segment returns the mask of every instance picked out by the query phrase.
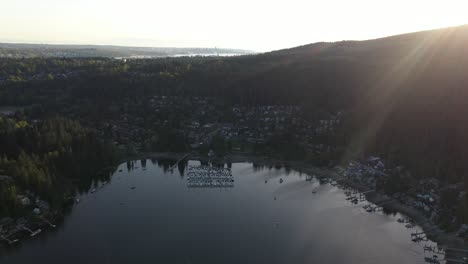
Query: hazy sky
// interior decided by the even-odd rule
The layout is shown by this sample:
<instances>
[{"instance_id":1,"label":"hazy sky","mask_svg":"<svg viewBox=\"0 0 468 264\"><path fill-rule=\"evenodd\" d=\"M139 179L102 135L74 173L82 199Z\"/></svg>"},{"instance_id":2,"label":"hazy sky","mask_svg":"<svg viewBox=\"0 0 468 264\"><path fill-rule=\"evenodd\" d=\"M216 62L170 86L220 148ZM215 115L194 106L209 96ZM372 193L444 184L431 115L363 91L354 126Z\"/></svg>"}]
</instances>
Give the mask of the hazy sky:
<instances>
[{"instance_id":1,"label":"hazy sky","mask_svg":"<svg viewBox=\"0 0 468 264\"><path fill-rule=\"evenodd\" d=\"M71 44L107 44L141 46L216 47L240 48L261 51L285 48L320 41L334 41L346 39L369 39L402 33L468 23L468 0L306 0L265 1L261 0L170 0L166 1L156 0L0 0L0 42L60 43Z\"/></svg>"}]
</instances>

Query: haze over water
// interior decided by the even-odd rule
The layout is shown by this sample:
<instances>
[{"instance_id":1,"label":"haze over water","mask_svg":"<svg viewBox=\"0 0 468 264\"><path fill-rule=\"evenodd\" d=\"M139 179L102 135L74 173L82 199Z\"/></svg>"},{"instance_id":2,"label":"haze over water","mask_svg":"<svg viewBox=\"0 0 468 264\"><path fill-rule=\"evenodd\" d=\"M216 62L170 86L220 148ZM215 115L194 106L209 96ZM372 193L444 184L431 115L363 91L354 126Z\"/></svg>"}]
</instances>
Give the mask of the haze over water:
<instances>
[{"instance_id":1,"label":"haze over water","mask_svg":"<svg viewBox=\"0 0 468 264\"><path fill-rule=\"evenodd\" d=\"M423 246L432 242L413 243L409 236L416 229L408 229L396 221L397 216L376 213L370 214L362 209L362 203L355 205L346 200L344 190L329 184L321 184L317 178L306 182L306 175L294 171L254 166L250 163L232 163L232 173L235 181L233 188L187 188L187 168L182 167L171 172L165 170L162 162L148 160L144 162L137 161L133 169L128 170L126 164L120 165L108 184L97 188L97 192L84 195L59 227L36 238L24 241L20 247L0 257L0 263L87 263L331 263L425 263ZM190 161L188 165L198 165L199 161Z\"/></svg>"}]
</instances>

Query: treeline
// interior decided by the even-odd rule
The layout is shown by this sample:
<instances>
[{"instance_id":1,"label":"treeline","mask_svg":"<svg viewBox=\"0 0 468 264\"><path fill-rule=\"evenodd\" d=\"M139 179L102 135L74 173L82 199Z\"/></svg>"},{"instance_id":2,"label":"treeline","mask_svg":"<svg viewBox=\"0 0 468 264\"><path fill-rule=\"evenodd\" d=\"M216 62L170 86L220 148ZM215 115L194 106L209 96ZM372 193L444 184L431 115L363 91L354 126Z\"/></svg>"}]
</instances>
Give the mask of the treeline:
<instances>
[{"instance_id":1,"label":"treeline","mask_svg":"<svg viewBox=\"0 0 468 264\"><path fill-rule=\"evenodd\" d=\"M73 115L90 118L99 123L99 118L116 111L124 112L133 105L146 106L145 101L153 95L206 96L217 97L222 103L251 105L272 104L299 104L306 109L305 118L314 119L317 112L334 112L341 111L347 114L345 133L336 143L343 151L340 160L361 155L376 154L393 163L405 166L417 177L435 177L448 183L462 180L468 173L468 168L465 161L468 155L467 124L468 108L465 101L468 95L468 26L358 42L319 43L265 54L230 58L175 58L169 59L116 61L102 59L95 63L88 59L64 59L63 71L78 66L83 72L80 76L61 79L23 82L6 81L0 87L0 103L5 105L29 105L31 113L50 113L59 112L68 116ZM52 65L60 69L60 63L47 59L29 60L4 60L3 65L10 65L7 74L14 73L14 69L31 68L20 64ZM148 145L152 147L165 142L154 139L148 139ZM278 138L277 142L286 142L286 139Z\"/></svg>"},{"instance_id":2,"label":"treeline","mask_svg":"<svg viewBox=\"0 0 468 264\"><path fill-rule=\"evenodd\" d=\"M19 213L22 209L16 196L20 194L31 193L47 201L55 208L59 208L65 201L65 197L71 197L76 190L73 182L84 182L84 184L90 184L91 179L101 170L114 164L119 159L118 154L112 145L98 140L94 132L81 126L78 122L64 118L56 117L32 123L18 119L0 117L0 175L4 175L0 182L0 196L3 200L0 204L0 215L12 215Z\"/></svg>"}]
</instances>

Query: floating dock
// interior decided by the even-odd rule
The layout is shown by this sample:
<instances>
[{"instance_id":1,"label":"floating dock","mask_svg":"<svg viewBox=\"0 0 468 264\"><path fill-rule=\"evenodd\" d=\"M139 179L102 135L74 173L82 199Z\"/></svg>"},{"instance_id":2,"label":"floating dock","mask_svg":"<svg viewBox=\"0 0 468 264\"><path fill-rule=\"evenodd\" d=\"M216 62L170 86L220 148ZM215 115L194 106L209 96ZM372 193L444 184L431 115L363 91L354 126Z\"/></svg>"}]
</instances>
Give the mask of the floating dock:
<instances>
[{"instance_id":1,"label":"floating dock","mask_svg":"<svg viewBox=\"0 0 468 264\"><path fill-rule=\"evenodd\" d=\"M222 167L215 167L200 165L202 166L189 166L187 177L187 186L190 188L230 188L234 187L234 179L230 170L226 168Z\"/></svg>"}]
</instances>

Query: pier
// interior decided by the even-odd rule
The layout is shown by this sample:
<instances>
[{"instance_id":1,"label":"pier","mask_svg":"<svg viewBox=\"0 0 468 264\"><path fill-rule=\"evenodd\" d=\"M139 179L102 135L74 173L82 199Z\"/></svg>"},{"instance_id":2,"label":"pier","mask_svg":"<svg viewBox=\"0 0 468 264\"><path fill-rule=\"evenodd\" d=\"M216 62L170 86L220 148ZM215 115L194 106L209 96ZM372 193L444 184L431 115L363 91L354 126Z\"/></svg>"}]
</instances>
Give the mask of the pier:
<instances>
[{"instance_id":1,"label":"pier","mask_svg":"<svg viewBox=\"0 0 468 264\"><path fill-rule=\"evenodd\" d=\"M54 228L57 226L53 224L50 222L50 221L45 218L46 217L41 216L40 219L42 220L51 227Z\"/></svg>"},{"instance_id":2,"label":"pier","mask_svg":"<svg viewBox=\"0 0 468 264\"><path fill-rule=\"evenodd\" d=\"M30 229L24 225L21 225L18 227L24 230L29 232L31 237L33 237L42 232L42 230L40 229L38 229L34 231Z\"/></svg>"},{"instance_id":3,"label":"pier","mask_svg":"<svg viewBox=\"0 0 468 264\"><path fill-rule=\"evenodd\" d=\"M386 205L394 202L394 199L391 199L383 201L378 204L369 204L364 206L363 208L368 212L373 212L382 211L384 206Z\"/></svg>"},{"instance_id":4,"label":"pier","mask_svg":"<svg viewBox=\"0 0 468 264\"><path fill-rule=\"evenodd\" d=\"M178 159L174 165L169 168L169 171L173 171L179 164L182 161L187 158L190 154L188 153L186 154L179 159Z\"/></svg>"},{"instance_id":5,"label":"pier","mask_svg":"<svg viewBox=\"0 0 468 264\"><path fill-rule=\"evenodd\" d=\"M374 192L377 190L375 189L367 191L364 192L362 192L359 194L363 195L373 192Z\"/></svg>"},{"instance_id":6,"label":"pier","mask_svg":"<svg viewBox=\"0 0 468 264\"><path fill-rule=\"evenodd\" d=\"M4 240L5 241L9 244L10 244L10 245L15 243L19 241L20 240L16 239L11 240L6 237L2 235L0 235L0 239Z\"/></svg>"}]
</instances>

